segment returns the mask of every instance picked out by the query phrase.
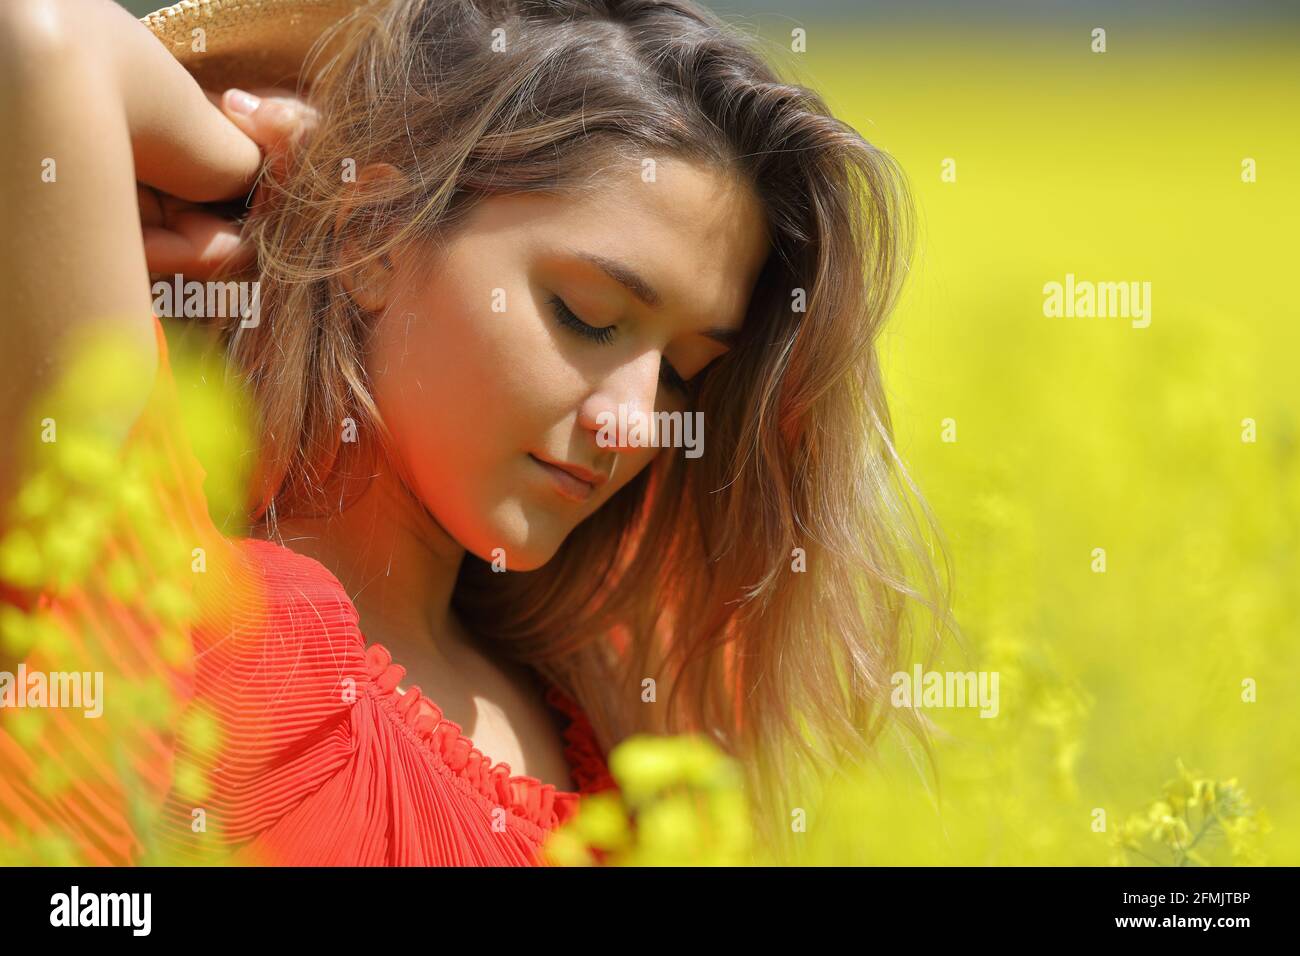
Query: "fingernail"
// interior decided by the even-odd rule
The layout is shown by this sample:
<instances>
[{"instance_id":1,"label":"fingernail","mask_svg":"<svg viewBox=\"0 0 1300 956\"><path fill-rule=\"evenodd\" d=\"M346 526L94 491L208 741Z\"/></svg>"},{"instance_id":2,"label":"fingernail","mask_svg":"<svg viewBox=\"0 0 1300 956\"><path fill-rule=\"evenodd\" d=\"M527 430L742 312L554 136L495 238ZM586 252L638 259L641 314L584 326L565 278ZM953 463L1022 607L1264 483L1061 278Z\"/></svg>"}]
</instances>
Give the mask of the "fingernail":
<instances>
[{"instance_id":1,"label":"fingernail","mask_svg":"<svg viewBox=\"0 0 1300 956\"><path fill-rule=\"evenodd\" d=\"M235 113L243 115L250 115L258 106L261 100L256 96L239 89L229 89L226 94L226 103L229 110Z\"/></svg>"}]
</instances>

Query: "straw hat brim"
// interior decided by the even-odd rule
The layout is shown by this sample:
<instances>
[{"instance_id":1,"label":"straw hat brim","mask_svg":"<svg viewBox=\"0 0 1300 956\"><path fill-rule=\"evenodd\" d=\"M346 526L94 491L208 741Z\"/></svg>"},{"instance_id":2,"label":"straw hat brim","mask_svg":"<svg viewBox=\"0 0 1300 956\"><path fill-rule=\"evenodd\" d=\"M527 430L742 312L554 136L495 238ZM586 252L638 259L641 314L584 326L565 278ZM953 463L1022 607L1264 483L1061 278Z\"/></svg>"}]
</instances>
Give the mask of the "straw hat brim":
<instances>
[{"instance_id":1,"label":"straw hat brim","mask_svg":"<svg viewBox=\"0 0 1300 956\"><path fill-rule=\"evenodd\" d=\"M329 27L373 0L183 0L140 19L204 88L217 91L230 87L250 88L270 86L297 88L300 78L304 86L310 86L310 77L300 77L309 50Z\"/></svg>"}]
</instances>

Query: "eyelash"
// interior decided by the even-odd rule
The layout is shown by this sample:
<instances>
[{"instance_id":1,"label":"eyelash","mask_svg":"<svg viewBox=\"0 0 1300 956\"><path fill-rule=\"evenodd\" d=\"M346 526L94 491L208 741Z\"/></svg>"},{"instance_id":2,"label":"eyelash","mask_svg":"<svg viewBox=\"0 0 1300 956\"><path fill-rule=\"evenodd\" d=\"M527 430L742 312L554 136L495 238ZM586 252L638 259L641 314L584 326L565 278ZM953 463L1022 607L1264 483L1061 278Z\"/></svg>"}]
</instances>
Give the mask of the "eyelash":
<instances>
[{"instance_id":1,"label":"eyelash","mask_svg":"<svg viewBox=\"0 0 1300 956\"><path fill-rule=\"evenodd\" d=\"M595 327L583 322L567 305L559 296L552 296L549 301L558 321L567 328L581 336L602 345L611 343L615 334L615 326ZM660 378L663 383L684 394L689 392L690 387L666 359L661 364Z\"/></svg>"}]
</instances>

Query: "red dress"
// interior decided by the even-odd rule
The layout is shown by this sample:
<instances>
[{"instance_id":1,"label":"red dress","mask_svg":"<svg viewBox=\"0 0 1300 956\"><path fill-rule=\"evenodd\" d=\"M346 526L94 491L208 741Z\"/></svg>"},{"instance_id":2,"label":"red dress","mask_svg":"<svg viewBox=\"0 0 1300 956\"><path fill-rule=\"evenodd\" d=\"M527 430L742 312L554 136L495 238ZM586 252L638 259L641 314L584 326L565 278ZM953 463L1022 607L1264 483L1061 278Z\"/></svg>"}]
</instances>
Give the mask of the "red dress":
<instances>
[{"instance_id":1,"label":"red dress","mask_svg":"<svg viewBox=\"0 0 1300 956\"><path fill-rule=\"evenodd\" d=\"M10 848L1 861L101 864L211 862L274 865L525 865L541 862L538 851L551 830L574 814L580 796L614 786L590 725L574 702L553 685L544 696L564 728L565 753L579 792L565 792L492 762L415 687L397 691L405 670L359 631L357 610L334 575L318 562L269 541L222 537L209 518L203 491L204 474L181 429L163 329L155 318L160 358L155 388L125 447L154 454L151 508L131 526L131 493L112 491L124 517L104 535L102 552L72 587L23 589L0 581L6 626L28 634L19 640L25 673L103 673L102 714L96 718L72 707L0 706L0 844ZM133 580L123 567L146 570Z\"/></svg>"}]
</instances>

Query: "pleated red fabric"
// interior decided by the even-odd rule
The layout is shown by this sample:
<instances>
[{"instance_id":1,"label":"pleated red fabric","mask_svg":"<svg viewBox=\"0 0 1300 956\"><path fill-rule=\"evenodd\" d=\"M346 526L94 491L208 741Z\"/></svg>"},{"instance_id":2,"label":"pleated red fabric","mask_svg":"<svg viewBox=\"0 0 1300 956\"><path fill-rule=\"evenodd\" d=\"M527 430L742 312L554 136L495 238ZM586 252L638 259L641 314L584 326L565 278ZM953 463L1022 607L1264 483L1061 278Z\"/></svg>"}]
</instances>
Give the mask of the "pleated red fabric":
<instances>
[{"instance_id":1,"label":"pleated red fabric","mask_svg":"<svg viewBox=\"0 0 1300 956\"><path fill-rule=\"evenodd\" d=\"M72 589L0 587L7 628L29 628L21 666L29 673L104 672L103 716L90 717L69 708L0 708L0 836L12 861L122 865L141 862L276 865L536 865L548 833L572 817L582 796L615 787L590 724L573 699L547 684L544 698L564 727L565 752L578 792L564 792L488 759L416 686L398 691L406 670L381 645L366 643L356 609L340 583L321 563L269 541L222 537L209 518L203 493L204 473L181 428L163 326L155 319L160 359L155 391L127 441L128 450L147 449L162 470L154 477L147 535L118 530L104 537L102 559ZM123 587L122 558L142 572L131 589Z\"/></svg>"}]
</instances>

